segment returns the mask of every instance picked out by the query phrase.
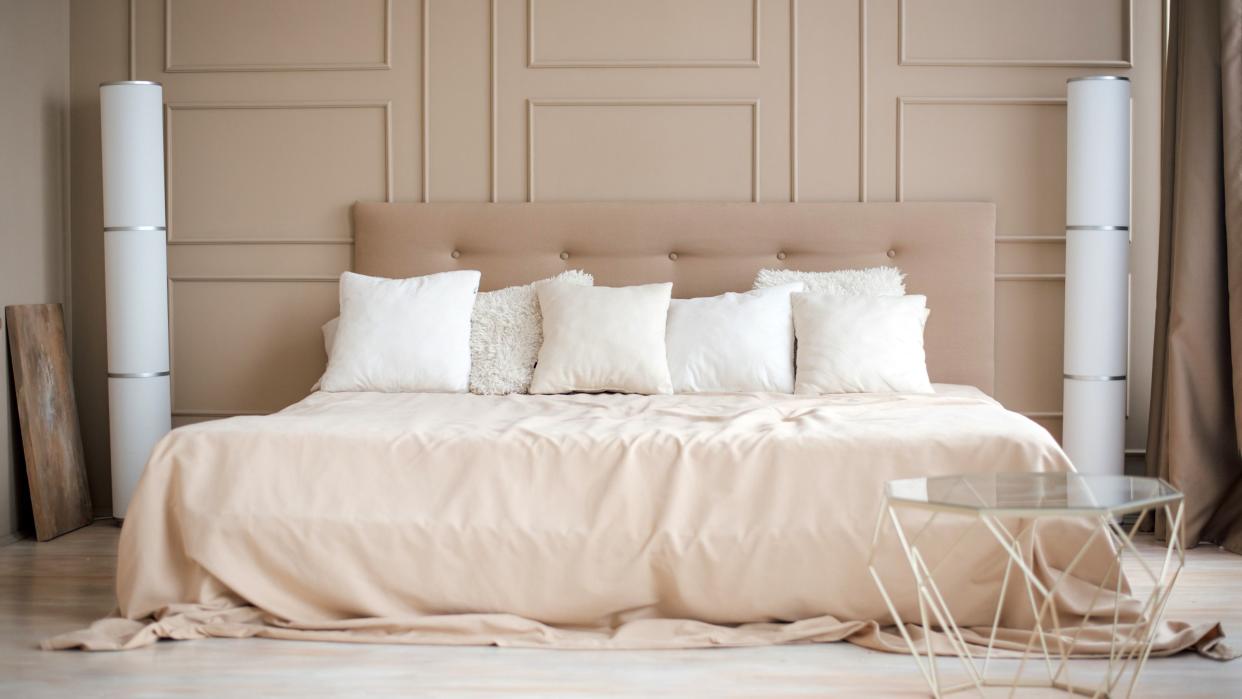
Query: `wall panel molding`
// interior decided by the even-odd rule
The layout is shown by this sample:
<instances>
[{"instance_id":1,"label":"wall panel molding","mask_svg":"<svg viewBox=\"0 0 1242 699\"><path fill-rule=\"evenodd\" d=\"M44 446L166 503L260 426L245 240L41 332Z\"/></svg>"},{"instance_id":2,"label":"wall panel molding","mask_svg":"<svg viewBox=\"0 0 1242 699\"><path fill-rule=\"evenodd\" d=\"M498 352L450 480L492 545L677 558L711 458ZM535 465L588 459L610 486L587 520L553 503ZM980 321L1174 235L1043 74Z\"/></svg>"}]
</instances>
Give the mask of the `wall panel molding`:
<instances>
[{"instance_id":1,"label":"wall panel molding","mask_svg":"<svg viewBox=\"0 0 1242 699\"><path fill-rule=\"evenodd\" d=\"M905 110L908 105L943 105L958 106L964 105L1037 106L1065 106L1067 100L1063 97L1036 97L942 96L919 97L897 96L896 101L896 160L895 164L896 192L896 202L904 201L904 180Z\"/></svg>"},{"instance_id":2,"label":"wall panel molding","mask_svg":"<svg viewBox=\"0 0 1242 699\"><path fill-rule=\"evenodd\" d=\"M348 62L339 63L308 61L296 61L284 63L222 64L175 63L174 58L173 23L173 10L174 0L165 0L164 5L165 14L164 33L164 71L168 73L271 72L343 71L388 70L392 69L392 0L384 0L382 59L378 61Z\"/></svg>"},{"instance_id":3,"label":"wall panel molding","mask_svg":"<svg viewBox=\"0 0 1242 699\"><path fill-rule=\"evenodd\" d=\"M173 144L173 117L175 112L182 111L238 110L308 110L331 109L382 109L384 116L384 175L385 199L390 202L394 200L394 165L392 127L392 100L352 100L348 101L315 102L289 101L248 102L168 102L165 106L165 149L168 173L172 173L174 169ZM174 237L175 226L169 226L168 241L169 245L190 244L208 244L219 239L194 238L181 239ZM343 244L344 238L306 239L289 239L289 244ZM169 213L174 209L172 189L169 185L166 195ZM255 239L255 245L272 239ZM225 240L235 241L239 239L230 238Z\"/></svg>"},{"instance_id":4,"label":"wall panel molding","mask_svg":"<svg viewBox=\"0 0 1242 699\"><path fill-rule=\"evenodd\" d=\"M229 417L239 415L265 415L274 412L273 410L229 407L223 408L179 407L176 403L177 392L176 388L179 371L176 362L175 340L177 335L176 328L176 289L179 284L188 283L246 283L263 282L308 283L316 284L329 282L334 283L340 282L338 277L254 275L224 275L210 276L188 275L170 275L167 286L168 292L170 390L174 400L171 413L173 418L184 417Z\"/></svg>"},{"instance_id":5,"label":"wall panel molding","mask_svg":"<svg viewBox=\"0 0 1242 699\"><path fill-rule=\"evenodd\" d=\"M997 282L1064 282L1065 278L1065 273L997 273L993 276Z\"/></svg>"},{"instance_id":6,"label":"wall panel molding","mask_svg":"<svg viewBox=\"0 0 1242 699\"><path fill-rule=\"evenodd\" d=\"M177 275L169 275L169 282L176 283L339 283L339 276L314 275Z\"/></svg>"},{"instance_id":7,"label":"wall panel molding","mask_svg":"<svg viewBox=\"0 0 1242 699\"><path fill-rule=\"evenodd\" d=\"M430 203L430 123L429 119L430 79L430 10L431 0L422 0L420 11L420 42L421 52L420 69L421 73L420 84L420 118L421 140L420 156L421 178L421 201Z\"/></svg>"},{"instance_id":8,"label":"wall panel molding","mask_svg":"<svg viewBox=\"0 0 1242 699\"><path fill-rule=\"evenodd\" d=\"M136 0L129 0L128 7L128 38L127 42L128 60L128 80L137 80L137 15Z\"/></svg>"},{"instance_id":9,"label":"wall panel molding","mask_svg":"<svg viewBox=\"0 0 1242 699\"><path fill-rule=\"evenodd\" d=\"M1000 58L990 57L958 58L915 56L909 54L906 41L909 28L907 16L907 0L898 0L898 66L980 67L1006 67L1010 68L1031 67L1098 68L1134 68L1133 35L1133 0L1124 0L1124 57L1113 60L1090 59L1069 57L1065 58Z\"/></svg>"},{"instance_id":10,"label":"wall panel molding","mask_svg":"<svg viewBox=\"0 0 1242 699\"><path fill-rule=\"evenodd\" d=\"M799 193L798 130L799 126L798 113L798 77L799 73L798 46L798 0L789 0L789 108L789 139L790 201L795 203L799 201Z\"/></svg>"},{"instance_id":11,"label":"wall panel molding","mask_svg":"<svg viewBox=\"0 0 1242 699\"><path fill-rule=\"evenodd\" d=\"M906 159L912 157L911 168L928 187L934 184L924 179L937 171L928 158L944 157L945 149L923 141L941 134L950 139L952 149L971 148L981 160L971 160L973 173L978 173L977 167L1000 168L1001 184L983 185L979 177L966 176L961 185L975 198L985 191L993 194L983 198L1010 204L1012 211L1036 208L1052 196L1063 196L1063 191L1051 186L1014 190L1015 181L1001 175L1028 163L1010 161L1011 152L988 157L996 138L1043 138L1044 130L1026 132L1025 125L1046 125L1045 121L1058 118L1066 103L1063 96L896 96L894 166L896 201L906 201ZM1066 243L1062 229L1059 235L1031 235L1044 232L1048 220L1018 218L998 228L995 244L997 248L1019 246L1018 250L1010 250L1009 264L993 274L997 290L998 393L1011 407L1060 407L1060 362L1059 344L1043 349L1027 341L1024 331L1002 320L1034 311L1034 325L1050 334L1059 333L1063 307L1060 297L1065 280L1064 272L1039 271L1039 256L1024 254L1020 246L1032 244L1044 249L1043 257L1054 256L1060 249L1046 247ZM980 120L963 122L986 130L981 135L964 126L944 133L939 127L966 117L955 110L963 107ZM1028 417L1046 422L1060 420L1060 411L1022 411ZM921 113L917 122L908 110L926 106L954 108L947 112ZM1053 109L1039 113L978 111L995 107ZM933 186L919 191L943 194L956 188ZM907 129L916 135L917 142L907 141ZM1024 125L1023 131L1013 132L1010 126ZM1014 227L1039 225L1036 229Z\"/></svg>"},{"instance_id":12,"label":"wall panel molding","mask_svg":"<svg viewBox=\"0 0 1242 699\"><path fill-rule=\"evenodd\" d=\"M527 202L536 202L536 167L535 148L536 115L540 108L607 107L657 107L680 106L698 107L747 106L751 108L752 125L751 132L751 200L757 203L760 199L760 102L759 98L726 99L697 99L693 98L673 99L601 99L568 98L564 99L527 99Z\"/></svg>"},{"instance_id":13,"label":"wall panel molding","mask_svg":"<svg viewBox=\"0 0 1242 699\"><path fill-rule=\"evenodd\" d=\"M858 0L859 32L858 41L859 45L858 62L859 71L858 84L859 149L858 156L858 201L864 203L868 201L868 186L867 182L868 168L868 131L867 127L868 117L868 23L867 0Z\"/></svg>"},{"instance_id":14,"label":"wall panel molding","mask_svg":"<svg viewBox=\"0 0 1242 699\"><path fill-rule=\"evenodd\" d=\"M760 67L760 0L752 0L751 58L739 60L723 59L646 59L641 57L616 59L592 59L584 58L542 59L537 56L536 4L537 0L526 0L527 8L526 36L527 48L527 67L533 69L562 68L754 68Z\"/></svg>"},{"instance_id":15,"label":"wall panel molding","mask_svg":"<svg viewBox=\"0 0 1242 699\"><path fill-rule=\"evenodd\" d=\"M999 244L1066 244L1066 236L1062 235L997 235L995 241Z\"/></svg>"},{"instance_id":16,"label":"wall panel molding","mask_svg":"<svg viewBox=\"0 0 1242 699\"><path fill-rule=\"evenodd\" d=\"M498 89L498 15L497 0L489 0L489 161L489 202L494 203L498 202Z\"/></svg>"},{"instance_id":17,"label":"wall panel molding","mask_svg":"<svg viewBox=\"0 0 1242 699\"><path fill-rule=\"evenodd\" d=\"M307 245L311 246L320 245L353 245L355 241L353 237L347 238L324 238L320 239L312 238L196 238L168 240L167 244L171 246L226 246L249 245L285 245L298 246Z\"/></svg>"}]
</instances>

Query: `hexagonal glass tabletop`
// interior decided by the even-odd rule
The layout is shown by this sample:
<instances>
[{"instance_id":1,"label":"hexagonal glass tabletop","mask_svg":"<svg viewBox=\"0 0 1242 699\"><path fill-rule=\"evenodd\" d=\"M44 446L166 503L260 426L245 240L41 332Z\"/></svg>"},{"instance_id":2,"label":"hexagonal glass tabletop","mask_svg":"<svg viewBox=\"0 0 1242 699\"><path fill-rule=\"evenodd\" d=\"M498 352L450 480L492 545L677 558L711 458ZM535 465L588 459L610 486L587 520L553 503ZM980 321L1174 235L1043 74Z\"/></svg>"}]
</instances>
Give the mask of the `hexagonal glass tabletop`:
<instances>
[{"instance_id":1,"label":"hexagonal glass tabletop","mask_svg":"<svg viewBox=\"0 0 1242 699\"><path fill-rule=\"evenodd\" d=\"M1149 477L1089 475L1074 473L988 473L902 479L887 482L885 492L890 501L930 509L945 509L971 512L1039 516L1110 514L1117 515L1177 502L1183 495L1163 480Z\"/></svg>"}]
</instances>

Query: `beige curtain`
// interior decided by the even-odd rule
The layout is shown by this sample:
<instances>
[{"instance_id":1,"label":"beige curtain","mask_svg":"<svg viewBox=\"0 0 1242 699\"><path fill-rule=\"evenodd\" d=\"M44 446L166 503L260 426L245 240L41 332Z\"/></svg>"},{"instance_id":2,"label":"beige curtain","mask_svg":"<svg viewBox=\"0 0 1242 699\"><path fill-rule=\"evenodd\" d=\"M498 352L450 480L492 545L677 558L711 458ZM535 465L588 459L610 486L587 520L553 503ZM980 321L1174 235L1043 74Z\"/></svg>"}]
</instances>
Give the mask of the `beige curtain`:
<instances>
[{"instance_id":1,"label":"beige curtain","mask_svg":"<svg viewBox=\"0 0 1242 699\"><path fill-rule=\"evenodd\" d=\"M1212 542L1242 554L1242 252L1242 0L1170 0L1163 114L1161 224L1153 385L1147 463L1149 473L1164 478L1186 494L1186 542ZM1156 527L1163 537L1167 522Z\"/></svg>"}]
</instances>

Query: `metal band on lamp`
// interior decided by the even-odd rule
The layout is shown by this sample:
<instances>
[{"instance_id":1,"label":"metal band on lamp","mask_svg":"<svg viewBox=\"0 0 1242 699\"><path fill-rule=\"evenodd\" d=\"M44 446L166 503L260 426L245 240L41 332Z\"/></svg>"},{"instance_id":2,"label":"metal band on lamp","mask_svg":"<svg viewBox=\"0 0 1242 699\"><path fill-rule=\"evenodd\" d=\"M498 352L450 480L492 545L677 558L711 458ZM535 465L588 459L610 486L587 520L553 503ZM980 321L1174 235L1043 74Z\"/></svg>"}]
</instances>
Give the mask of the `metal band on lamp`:
<instances>
[{"instance_id":1,"label":"metal band on lamp","mask_svg":"<svg viewBox=\"0 0 1242 699\"><path fill-rule=\"evenodd\" d=\"M163 89L158 83L142 81L107 82L100 86L105 254L108 380L113 517L123 519L135 487L154 445L171 429L170 367L169 354L163 128Z\"/></svg>"},{"instance_id":2,"label":"metal band on lamp","mask_svg":"<svg viewBox=\"0 0 1242 699\"><path fill-rule=\"evenodd\" d=\"M1127 78L1115 76L1090 76L1067 81L1067 195L1063 447L1077 469L1083 473L1121 475L1124 469L1129 293L1130 193L1130 84Z\"/></svg>"}]
</instances>

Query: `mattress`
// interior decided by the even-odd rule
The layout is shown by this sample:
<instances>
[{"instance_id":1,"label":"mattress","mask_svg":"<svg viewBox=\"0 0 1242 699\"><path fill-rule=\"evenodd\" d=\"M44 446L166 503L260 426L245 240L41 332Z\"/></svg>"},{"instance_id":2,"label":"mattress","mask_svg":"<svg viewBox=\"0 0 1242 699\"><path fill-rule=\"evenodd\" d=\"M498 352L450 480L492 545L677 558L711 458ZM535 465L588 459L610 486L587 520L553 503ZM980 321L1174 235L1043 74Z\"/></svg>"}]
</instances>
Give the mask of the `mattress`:
<instances>
[{"instance_id":1,"label":"mattress","mask_svg":"<svg viewBox=\"0 0 1242 699\"><path fill-rule=\"evenodd\" d=\"M850 640L879 648L905 648L880 628L891 620L865 566L887 479L966 472L1065 471L1071 466L1048 431L970 387L937 384L935 395L842 395L815 397L768 394L496 396L433 394L316 393L275 415L206 422L174 430L157 446L138 487L121 534L117 587L119 616L47 642L48 647L132 648L163 638L258 636L328 640L643 648ZM940 582L963 625L990 625L1003 568L1001 552L985 537L966 537ZM889 537L883 541L877 563L885 575L901 576L906 561ZM1160 637L1160 648L1186 647L1203 633L1187 627ZM895 600L905 618L918 617L912 590L901 584ZM1011 605L1002 626L1029 626L1020 605ZM1058 549L1054 541L1043 559L1055 567Z\"/></svg>"}]
</instances>

